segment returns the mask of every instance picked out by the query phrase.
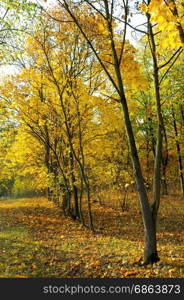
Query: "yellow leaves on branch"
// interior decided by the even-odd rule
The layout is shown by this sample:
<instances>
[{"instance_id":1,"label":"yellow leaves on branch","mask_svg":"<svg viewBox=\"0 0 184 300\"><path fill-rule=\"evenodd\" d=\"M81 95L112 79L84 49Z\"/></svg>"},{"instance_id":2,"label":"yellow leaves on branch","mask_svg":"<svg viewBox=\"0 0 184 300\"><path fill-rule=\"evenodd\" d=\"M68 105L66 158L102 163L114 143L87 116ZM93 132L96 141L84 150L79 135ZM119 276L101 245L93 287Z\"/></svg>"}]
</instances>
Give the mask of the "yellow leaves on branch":
<instances>
[{"instance_id":1,"label":"yellow leaves on branch","mask_svg":"<svg viewBox=\"0 0 184 300\"><path fill-rule=\"evenodd\" d=\"M141 73L140 64L135 58L136 50L127 40L125 44L125 49L123 57L121 66L123 74L124 81L128 88L132 90L132 89L145 90L146 86L147 86L146 81L146 80L142 74Z\"/></svg>"},{"instance_id":2,"label":"yellow leaves on branch","mask_svg":"<svg viewBox=\"0 0 184 300\"><path fill-rule=\"evenodd\" d=\"M164 1L162 0L154 0L150 2L148 10L150 14L151 13L155 11L160 7L161 7Z\"/></svg>"},{"instance_id":3,"label":"yellow leaves on branch","mask_svg":"<svg viewBox=\"0 0 184 300\"><path fill-rule=\"evenodd\" d=\"M184 27L183 12L183 8L182 1L173 2L173 1L154 0L152 0L149 5L144 4L143 2L140 6L141 11L145 14L148 13L152 16L151 17L150 21L153 23L157 23L159 28L162 32L162 38L161 47L164 48L173 49L181 46L180 33L179 35L178 25L180 25L183 29ZM177 14L176 12L177 9Z\"/></svg>"}]
</instances>

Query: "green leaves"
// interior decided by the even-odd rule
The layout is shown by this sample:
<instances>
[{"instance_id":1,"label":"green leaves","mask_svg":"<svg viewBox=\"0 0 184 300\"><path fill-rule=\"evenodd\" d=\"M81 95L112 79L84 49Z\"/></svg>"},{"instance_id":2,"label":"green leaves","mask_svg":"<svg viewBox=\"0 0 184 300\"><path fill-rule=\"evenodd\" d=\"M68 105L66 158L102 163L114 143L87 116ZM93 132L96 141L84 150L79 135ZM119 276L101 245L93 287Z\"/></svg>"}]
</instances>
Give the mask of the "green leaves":
<instances>
[{"instance_id":1,"label":"green leaves","mask_svg":"<svg viewBox=\"0 0 184 300\"><path fill-rule=\"evenodd\" d=\"M33 9L37 7L37 4L31 1L27 0L1 0L0 2L3 7L7 9L12 9L18 11L16 12L20 12L20 10L23 10L28 12Z\"/></svg>"}]
</instances>

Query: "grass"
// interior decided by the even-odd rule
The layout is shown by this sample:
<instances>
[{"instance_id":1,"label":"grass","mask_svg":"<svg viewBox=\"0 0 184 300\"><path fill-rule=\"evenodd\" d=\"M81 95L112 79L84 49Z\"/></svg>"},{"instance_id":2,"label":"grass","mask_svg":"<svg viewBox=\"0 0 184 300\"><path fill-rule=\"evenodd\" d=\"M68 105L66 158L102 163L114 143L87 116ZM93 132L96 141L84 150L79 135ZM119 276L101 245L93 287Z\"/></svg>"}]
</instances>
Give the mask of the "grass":
<instances>
[{"instance_id":1,"label":"grass","mask_svg":"<svg viewBox=\"0 0 184 300\"><path fill-rule=\"evenodd\" d=\"M96 232L94 234L87 228L68 218L65 218L59 208L45 198L33 198L0 200L0 277L10 278L25 277L50 277L73 278L86 278L109 277L113 278L134 277L184 277L184 231L183 227L184 215L184 206L182 200L175 196L162 198L158 221L158 248L161 260L155 266L140 267L137 263L142 255L143 249L143 228L139 205L135 195L131 193L131 197L128 202L128 210L123 213L115 203L107 203L102 206L96 202L92 204Z\"/></svg>"}]
</instances>

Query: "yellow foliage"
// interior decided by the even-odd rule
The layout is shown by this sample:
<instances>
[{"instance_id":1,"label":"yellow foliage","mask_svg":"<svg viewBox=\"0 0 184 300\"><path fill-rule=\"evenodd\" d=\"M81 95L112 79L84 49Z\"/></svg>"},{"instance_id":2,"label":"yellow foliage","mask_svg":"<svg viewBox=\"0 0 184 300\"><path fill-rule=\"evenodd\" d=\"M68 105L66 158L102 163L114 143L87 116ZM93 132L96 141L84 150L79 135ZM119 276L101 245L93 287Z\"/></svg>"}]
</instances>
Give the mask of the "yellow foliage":
<instances>
[{"instance_id":1,"label":"yellow foliage","mask_svg":"<svg viewBox=\"0 0 184 300\"><path fill-rule=\"evenodd\" d=\"M148 11L148 5L147 7L146 3L141 3L140 6L141 11L145 13L149 12Z\"/></svg>"},{"instance_id":2,"label":"yellow foliage","mask_svg":"<svg viewBox=\"0 0 184 300\"><path fill-rule=\"evenodd\" d=\"M180 37L179 28L178 30L178 25L182 27L183 27L183 8L182 1L172 2L174 1L167 1L167 5L164 1L160 0L152 0L149 5L148 7L148 11L151 15L151 21L157 23L159 28L162 32L162 40L165 39L162 43L163 48L174 49L178 47L182 46L182 41ZM173 33L174 37L173 39L172 35Z\"/></svg>"}]
</instances>

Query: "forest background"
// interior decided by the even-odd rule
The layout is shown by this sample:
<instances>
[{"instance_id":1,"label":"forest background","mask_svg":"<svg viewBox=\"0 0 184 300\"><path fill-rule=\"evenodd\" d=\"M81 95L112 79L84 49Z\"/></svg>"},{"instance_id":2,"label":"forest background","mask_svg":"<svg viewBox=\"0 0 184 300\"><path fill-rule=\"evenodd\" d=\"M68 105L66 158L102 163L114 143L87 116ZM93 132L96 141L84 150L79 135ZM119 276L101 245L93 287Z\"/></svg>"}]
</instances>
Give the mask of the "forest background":
<instances>
[{"instance_id":1,"label":"forest background","mask_svg":"<svg viewBox=\"0 0 184 300\"><path fill-rule=\"evenodd\" d=\"M43 217L52 219L52 209L57 208L57 213L62 212L62 224L68 223L81 231L81 238L88 234L100 239L99 234L120 236L126 231L127 242L114 240L110 253L117 247L118 254L114 256L117 271L114 276L142 274L148 271L130 271L129 259L120 269L116 260L120 250L132 247L132 256L136 259L141 254L136 252L137 245L144 250L143 257L136 263L136 267L151 265L159 262L160 269L166 265L160 259L157 247L157 235L168 241L161 251L162 255L168 256L167 251L174 253L178 261L163 272L162 276L183 276L183 218L184 179L183 170L184 140L184 106L183 97L184 65L183 60L184 28L184 2L171 0L131 1L127 0L79 1L17 1L5 0L1 2L0 48L1 69L5 74L0 81L0 195L2 199L2 212L7 208L6 216L17 223L16 203L21 207L27 204L30 208L22 213L30 217L27 226L33 229L32 222L37 222L35 205L44 202L50 212L42 211ZM99 253L93 262L97 272L92 276L113 276L104 265L98 258L104 255ZM54 228L52 234L58 241L57 228L51 221L50 226ZM80 277L81 261L75 274ZM10 197L23 199L6 202ZM64 230L64 238L68 238L68 230ZM154 274L149 270L149 276L157 276L159 272ZM73 244L79 237L72 236ZM56 223L61 221L57 214ZM25 197L36 197L31 200ZM170 235L173 239L170 245Z\"/></svg>"}]
</instances>

